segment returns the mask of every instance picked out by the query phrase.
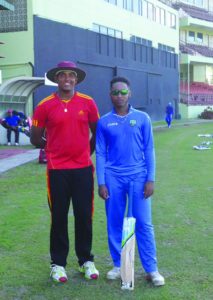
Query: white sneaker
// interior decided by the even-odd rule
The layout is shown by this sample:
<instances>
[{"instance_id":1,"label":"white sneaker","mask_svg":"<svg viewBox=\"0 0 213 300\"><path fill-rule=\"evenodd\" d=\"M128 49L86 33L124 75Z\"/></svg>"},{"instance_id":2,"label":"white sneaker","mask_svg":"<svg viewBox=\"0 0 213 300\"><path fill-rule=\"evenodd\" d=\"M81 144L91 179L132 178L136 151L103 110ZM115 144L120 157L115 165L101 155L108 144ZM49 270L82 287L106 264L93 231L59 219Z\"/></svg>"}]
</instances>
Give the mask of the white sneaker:
<instances>
[{"instance_id":1,"label":"white sneaker","mask_svg":"<svg viewBox=\"0 0 213 300\"><path fill-rule=\"evenodd\" d=\"M83 265L79 267L79 270L80 272L85 274L85 278L88 279L98 279L99 275L99 271L95 268L95 266L94 262L90 261L88 261L83 264Z\"/></svg>"},{"instance_id":2,"label":"white sneaker","mask_svg":"<svg viewBox=\"0 0 213 300\"><path fill-rule=\"evenodd\" d=\"M15 146L19 146L19 143L15 143Z\"/></svg>"},{"instance_id":3,"label":"white sneaker","mask_svg":"<svg viewBox=\"0 0 213 300\"><path fill-rule=\"evenodd\" d=\"M11 146L11 142L8 142L7 145L10 146Z\"/></svg>"},{"instance_id":4,"label":"white sneaker","mask_svg":"<svg viewBox=\"0 0 213 300\"><path fill-rule=\"evenodd\" d=\"M146 278L147 280L152 282L154 286L161 286L165 285L165 280L163 276L157 271L153 272L147 273Z\"/></svg>"},{"instance_id":5,"label":"white sneaker","mask_svg":"<svg viewBox=\"0 0 213 300\"><path fill-rule=\"evenodd\" d=\"M107 279L113 280L118 279L121 277L120 271L120 267L113 267L113 269L108 272L107 275Z\"/></svg>"},{"instance_id":6,"label":"white sneaker","mask_svg":"<svg viewBox=\"0 0 213 300\"><path fill-rule=\"evenodd\" d=\"M54 280L52 281L58 282L65 283L68 279L66 272L64 268L64 267L53 264L52 266L51 264L51 270L50 277Z\"/></svg>"}]
</instances>

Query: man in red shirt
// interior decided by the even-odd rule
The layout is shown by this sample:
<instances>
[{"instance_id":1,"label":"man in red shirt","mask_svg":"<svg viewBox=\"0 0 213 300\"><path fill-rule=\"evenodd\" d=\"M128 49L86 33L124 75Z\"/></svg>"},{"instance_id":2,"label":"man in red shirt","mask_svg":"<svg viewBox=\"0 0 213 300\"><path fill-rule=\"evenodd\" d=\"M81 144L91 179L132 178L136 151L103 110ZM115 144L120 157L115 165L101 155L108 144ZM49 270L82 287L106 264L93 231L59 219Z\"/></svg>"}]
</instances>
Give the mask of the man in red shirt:
<instances>
[{"instance_id":1,"label":"man in red shirt","mask_svg":"<svg viewBox=\"0 0 213 300\"><path fill-rule=\"evenodd\" d=\"M75 85L83 81L86 75L84 71L76 67L75 63L68 61L64 61L59 63L56 67L47 72L47 78L52 81L58 83L58 90L41 101L36 108L33 117L31 132L31 143L37 147L45 149L47 157L47 178L48 200L51 213L50 249L51 261L51 271L50 275L55 282L67 282L67 275L65 270L69 248L68 225L68 214L71 198L75 220L75 251L78 258L79 267L79 271L85 274L85 278L90 279L98 279L99 273L94 264L91 252L92 244L92 222L93 200L94 185L93 174L93 167L91 158L95 145L95 140L96 124L99 118L98 109L93 99L89 96L75 91Z\"/></svg>"}]
</instances>

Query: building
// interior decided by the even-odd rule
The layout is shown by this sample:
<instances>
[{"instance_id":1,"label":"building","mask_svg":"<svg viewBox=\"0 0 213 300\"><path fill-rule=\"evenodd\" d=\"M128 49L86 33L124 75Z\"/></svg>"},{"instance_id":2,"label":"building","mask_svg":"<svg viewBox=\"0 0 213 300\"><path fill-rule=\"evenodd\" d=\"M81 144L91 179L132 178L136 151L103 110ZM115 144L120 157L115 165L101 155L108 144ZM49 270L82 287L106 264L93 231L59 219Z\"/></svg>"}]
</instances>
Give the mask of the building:
<instances>
[{"instance_id":1,"label":"building","mask_svg":"<svg viewBox=\"0 0 213 300\"><path fill-rule=\"evenodd\" d=\"M14 11L14 4L13 6L10 2L6 1L2 0L4 1L0 1L0 14L2 10L7 10ZM2 79L1 70L0 71L0 84L2 83ZM4 44L1 40L0 43L0 45L3 45ZM0 53L0 59L5 57L1 56L1 54Z\"/></svg>"},{"instance_id":2,"label":"building","mask_svg":"<svg viewBox=\"0 0 213 300\"><path fill-rule=\"evenodd\" d=\"M179 15L180 37L180 103L179 107L180 113L183 118L196 118L205 109L209 106L213 106L213 0L183 0L181 1L173 1L173 7L178 10Z\"/></svg>"},{"instance_id":3,"label":"building","mask_svg":"<svg viewBox=\"0 0 213 300\"><path fill-rule=\"evenodd\" d=\"M153 0L116 0L112 1L100 0L63 0L59 1L53 0L10 0L14 5L14 11L2 11L0 21L0 39L4 44L0 51L5 58L0 60L4 89L0 90L0 105L2 112L11 105L17 110L21 110L28 114L32 114L33 108L41 99L53 91L53 87L44 85L45 72L62 60L73 60L87 72L87 79L79 85L80 90L89 94L95 99L101 114L111 110L111 104L109 98L109 82L113 76L118 75L128 76L132 84L132 104L136 107L149 113L153 120L160 120L164 118L165 105L169 102L173 102L178 115L179 89L179 64L178 60L179 48L179 23L177 10L163 1Z\"/></svg>"}]
</instances>

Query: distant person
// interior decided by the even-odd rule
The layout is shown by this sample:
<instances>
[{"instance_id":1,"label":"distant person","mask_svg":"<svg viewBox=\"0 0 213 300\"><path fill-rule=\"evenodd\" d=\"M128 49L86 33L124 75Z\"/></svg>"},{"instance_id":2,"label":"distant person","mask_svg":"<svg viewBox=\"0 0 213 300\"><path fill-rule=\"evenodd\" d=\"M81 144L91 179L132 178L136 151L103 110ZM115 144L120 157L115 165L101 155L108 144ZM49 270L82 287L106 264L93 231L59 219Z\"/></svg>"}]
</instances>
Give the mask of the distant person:
<instances>
[{"instance_id":1,"label":"distant person","mask_svg":"<svg viewBox=\"0 0 213 300\"><path fill-rule=\"evenodd\" d=\"M47 159L45 149L40 149L39 153L39 157L38 160L40 164L46 164L47 163Z\"/></svg>"},{"instance_id":2,"label":"distant person","mask_svg":"<svg viewBox=\"0 0 213 300\"><path fill-rule=\"evenodd\" d=\"M28 126L27 122L27 118L25 114L24 113L19 111L13 110L13 115L15 115L19 117L20 119L20 125L24 126L24 127Z\"/></svg>"},{"instance_id":3,"label":"distant person","mask_svg":"<svg viewBox=\"0 0 213 300\"><path fill-rule=\"evenodd\" d=\"M3 119L1 125L7 129L7 145L10 146L11 144L11 133L14 132L15 134L15 146L18 146L19 144L19 129L18 127L20 123L20 117L16 115L13 114L13 110L11 109L10 108L7 112L7 116Z\"/></svg>"},{"instance_id":4,"label":"distant person","mask_svg":"<svg viewBox=\"0 0 213 300\"><path fill-rule=\"evenodd\" d=\"M171 126L171 125L173 118L173 113L174 113L172 104L170 101L166 107L166 115L165 120L168 126L169 129Z\"/></svg>"},{"instance_id":5,"label":"distant person","mask_svg":"<svg viewBox=\"0 0 213 300\"><path fill-rule=\"evenodd\" d=\"M133 185L133 215L136 219L136 225L135 230L139 254L141 262L146 273L146 279L151 281L156 286L160 286L165 284L164 278L158 271L154 230L152 223L151 202L151 197L154 191L155 171L155 153L151 121L148 115L144 112L134 109L129 103L129 99L131 95L130 84L129 79L122 77L116 77L111 80L110 87L110 94L113 107L112 111L100 118L97 128L96 145L96 166L99 189L99 194L105 201L109 250L111 255L114 267L107 274L107 278L112 280L120 278L122 231L123 221L125 213L126 202L130 187Z\"/></svg>"},{"instance_id":6,"label":"distant person","mask_svg":"<svg viewBox=\"0 0 213 300\"><path fill-rule=\"evenodd\" d=\"M68 61L62 61L55 67L47 72L47 78L53 82L58 83L58 90L40 102L35 110L31 130L31 140L32 144L39 148L45 148L47 159L48 199L51 213L51 230L50 234L51 278L57 282L67 282L67 275L65 270L69 248L68 225L68 215L71 198L74 213L75 225L75 251L78 258L79 270L88 279L98 279L99 273L95 266L93 254L91 253L92 243L92 219L94 187L93 170L93 166L91 156L95 147L95 140L96 126L99 116L97 107L93 99L88 95L75 91L75 86L84 80L86 73L72 62ZM45 132L46 138L43 137Z\"/></svg>"}]
</instances>

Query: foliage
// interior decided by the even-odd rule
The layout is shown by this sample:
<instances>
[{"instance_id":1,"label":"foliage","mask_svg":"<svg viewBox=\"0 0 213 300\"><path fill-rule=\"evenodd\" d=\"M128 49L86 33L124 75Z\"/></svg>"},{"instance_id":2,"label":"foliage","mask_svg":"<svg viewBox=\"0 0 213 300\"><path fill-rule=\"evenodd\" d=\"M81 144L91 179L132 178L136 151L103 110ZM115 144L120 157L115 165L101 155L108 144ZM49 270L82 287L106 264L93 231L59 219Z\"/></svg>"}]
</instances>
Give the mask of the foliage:
<instances>
[{"instance_id":1,"label":"foliage","mask_svg":"<svg viewBox=\"0 0 213 300\"><path fill-rule=\"evenodd\" d=\"M212 107L208 107L205 109L204 110L199 116L198 114L198 118L203 119L213 119L213 111Z\"/></svg>"},{"instance_id":2,"label":"foliage","mask_svg":"<svg viewBox=\"0 0 213 300\"><path fill-rule=\"evenodd\" d=\"M112 266L108 251L107 242L104 202L97 195L97 189L95 193L95 203L93 251L95 255L96 266L100 272L100 279L96 281L86 281L79 273L73 243L73 216L71 207L69 217L70 252L68 260L67 270L69 281L64 285L54 284L49 278L49 236L50 216L46 198L45 166L39 164L35 161L13 169L0 175L0 296L1 300L44 300L49 299L100 300L104 299L167 300L185 300L212 299L213 291L212 266L210 262L213 260L212 211L212 196L213 186L212 179L213 149L206 151L196 151L192 149L192 145L200 143L202 138L198 137L199 133L210 133L213 126L209 123L185 126L174 126L169 129L165 127L154 130L157 167L155 190L153 198L153 220L157 244L159 269L166 278L166 285L161 288L155 288L144 280L144 275L137 253L135 265L135 290L131 292L121 291L119 281L108 281L105 274Z\"/></svg>"}]
</instances>

